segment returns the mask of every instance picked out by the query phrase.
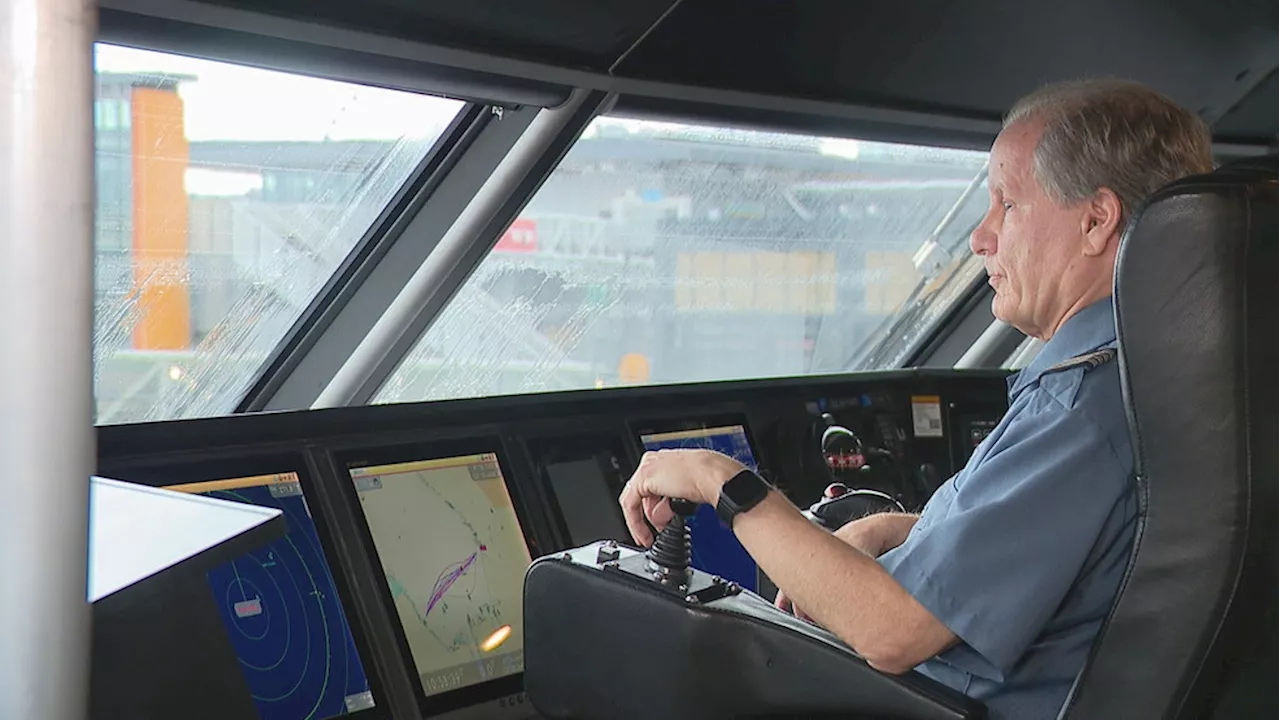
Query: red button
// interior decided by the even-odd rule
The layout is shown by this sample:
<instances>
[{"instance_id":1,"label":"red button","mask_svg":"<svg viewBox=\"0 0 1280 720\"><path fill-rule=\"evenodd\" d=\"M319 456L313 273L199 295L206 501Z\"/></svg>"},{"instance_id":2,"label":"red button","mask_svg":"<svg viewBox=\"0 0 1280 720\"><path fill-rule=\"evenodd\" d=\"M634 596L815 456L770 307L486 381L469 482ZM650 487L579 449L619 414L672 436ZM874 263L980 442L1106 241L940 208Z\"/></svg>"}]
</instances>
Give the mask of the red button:
<instances>
[{"instance_id":1,"label":"red button","mask_svg":"<svg viewBox=\"0 0 1280 720\"><path fill-rule=\"evenodd\" d=\"M849 488L842 483L832 483L823 491L826 498L836 498L844 495L850 492Z\"/></svg>"}]
</instances>

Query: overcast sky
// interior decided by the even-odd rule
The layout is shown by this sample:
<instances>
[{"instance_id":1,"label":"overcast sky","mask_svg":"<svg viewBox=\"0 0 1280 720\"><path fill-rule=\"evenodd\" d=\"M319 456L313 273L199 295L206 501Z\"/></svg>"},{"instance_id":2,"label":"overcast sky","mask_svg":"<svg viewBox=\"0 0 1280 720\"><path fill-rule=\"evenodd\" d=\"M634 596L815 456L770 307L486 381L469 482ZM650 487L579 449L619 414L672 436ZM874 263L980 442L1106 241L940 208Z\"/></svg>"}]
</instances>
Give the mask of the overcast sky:
<instances>
[{"instance_id":1,"label":"overcast sky","mask_svg":"<svg viewBox=\"0 0 1280 720\"><path fill-rule=\"evenodd\" d=\"M98 43L95 47L98 72L141 72L174 74L194 78L180 83L179 91L184 100L186 137L192 141L216 140L301 141L420 138L435 140L463 105L461 101L371 87L170 54ZM225 178L219 173L192 169L188 182L193 192L216 194L239 194L261 184L260 177ZM813 138L762 133L738 133L706 127L706 139L764 147L814 143ZM818 152L854 159L866 148L882 144L826 137L817 141ZM600 123L625 127L628 131L682 128L681 135L689 132L687 125L601 117L583 135L591 135ZM982 154L959 151L899 146L889 150L917 160L926 155L959 156L970 162Z\"/></svg>"},{"instance_id":2,"label":"overcast sky","mask_svg":"<svg viewBox=\"0 0 1280 720\"><path fill-rule=\"evenodd\" d=\"M307 77L99 43L96 47L96 65L99 72L158 72L194 76L197 80L179 85L186 109L186 133L189 140L231 139L258 140L389 139L438 135L463 103L457 101Z\"/></svg>"},{"instance_id":3,"label":"overcast sky","mask_svg":"<svg viewBox=\"0 0 1280 720\"><path fill-rule=\"evenodd\" d=\"M99 72L156 72L195 77L179 85L186 109L186 135L191 141L236 139L253 140L394 139L404 137L438 137L461 106L459 101L364 86L164 53L98 43L96 47L96 65ZM635 130L642 129L680 128L680 124L617 118L602 118L598 121ZM836 154L856 154L857 142L838 139Z\"/></svg>"}]
</instances>

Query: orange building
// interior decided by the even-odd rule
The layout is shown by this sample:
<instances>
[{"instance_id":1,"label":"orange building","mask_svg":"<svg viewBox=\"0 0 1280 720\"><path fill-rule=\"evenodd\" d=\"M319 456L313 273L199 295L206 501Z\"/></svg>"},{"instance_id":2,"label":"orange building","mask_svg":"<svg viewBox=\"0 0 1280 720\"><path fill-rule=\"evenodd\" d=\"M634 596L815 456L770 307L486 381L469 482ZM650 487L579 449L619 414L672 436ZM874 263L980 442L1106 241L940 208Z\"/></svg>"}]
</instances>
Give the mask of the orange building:
<instances>
[{"instance_id":1,"label":"orange building","mask_svg":"<svg viewBox=\"0 0 1280 720\"><path fill-rule=\"evenodd\" d=\"M98 73L95 109L95 136L97 164L97 204L98 294L109 293L128 286L133 312L124 322L132 321L132 347L141 350L183 350L189 348L192 339L188 258L188 226L189 202L184 183L190 148L185 134L183 101L177 91L180 82L191 78L163 75ZM123 274L130 273L132 282L125 284Z\"/></svg>"}]
</instances>

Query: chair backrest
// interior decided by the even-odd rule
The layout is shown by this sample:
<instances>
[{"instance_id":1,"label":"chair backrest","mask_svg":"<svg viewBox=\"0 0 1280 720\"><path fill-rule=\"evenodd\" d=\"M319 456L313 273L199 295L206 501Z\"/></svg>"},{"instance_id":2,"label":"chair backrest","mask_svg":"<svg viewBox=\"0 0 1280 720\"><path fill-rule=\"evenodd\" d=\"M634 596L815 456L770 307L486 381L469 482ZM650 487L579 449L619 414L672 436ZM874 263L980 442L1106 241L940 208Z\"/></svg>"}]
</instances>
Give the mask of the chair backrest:
<instances>
[{"instance_id":1,"label":"chair backrest","mask_svg":"<svg viewBox=\"0 0 1280 720\"><path fill-rule=\"evenodd\" d=\"M1150 197L1124 238L1118 257L1114 292L1121 375L1138 475L1140 517L1134 548L1118 598L1063 709L1063 718L1276 717L1277 579L1277 163L1272 156L1225 166L1214 173L1180 180Z\"/></svg>"}]
</instances>

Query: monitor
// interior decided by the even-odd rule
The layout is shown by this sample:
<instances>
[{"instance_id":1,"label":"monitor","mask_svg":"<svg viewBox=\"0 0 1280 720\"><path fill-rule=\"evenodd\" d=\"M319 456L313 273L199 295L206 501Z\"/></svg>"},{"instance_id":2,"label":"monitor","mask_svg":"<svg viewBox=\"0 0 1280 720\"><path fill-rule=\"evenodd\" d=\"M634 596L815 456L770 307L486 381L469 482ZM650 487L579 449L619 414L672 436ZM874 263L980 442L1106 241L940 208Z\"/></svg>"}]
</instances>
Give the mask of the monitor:
<instances>
[{"instance_id":1,"label":"monitor","mask_svg":"<svg viewBox=\"0 0 1280 720\"><path fill-rule=\"evenodd\" d=\"M477 454L348 467L378 556L387 579L389 592L425 695L434 696L523 672L522 598L524 574L532 559L496 453Z\"/></svg>"},{"instance_id":2,"label":"monitor","mask_svg":"<svg viewBox=\"0 0 1280 720\"><path fill-rule=\"evenodd\" d=\"M572 544L584 545L597 540L608 539L628 541L629 534L619 512L618 496L611 491L598 458L560 460L546 464L545 469Z\"/></svg>"},{"instance_id":3,"label":"monitor","mask_svg":"<svg viewBox=\"0 0 1280 720\"><path fill-rule=\"evenodd\" d=\"M688 523L693 548L691 562L695 568L732 580L753 591L758 589L756 564L729 528L721 521L712 506L702 505ZM647 433L641 435L641 442L646 450L702 448L714 450L733 457L753 471L759 469L744 425L725 425L720 426Z\"/></svg>"},{"instance_id":4,"label":"monitor","mask_svg":"<svg viewBox=\"0 0 1280 720\"><path fill-rule=\"evenodd\" d=\"M579 546L603 539L630 542L630 536L623 519L618 499L630 473L626 437L620 433L567 432L560 435L530 438L525 441L529 455L552 499L552 521L558 520L563 537L569 545Z\"/></svg>"},{"instance_id":5,"label":"monitor","mask_svg":"<svg viewBox=\"0 0 1280 720\"><path fill-rule=\"evenodd\" d=\"M207 579L261 720L294 720L331 718L374 707L374 698L297 474L289 472L170 485L167 489L281 510L289 529L284 537L208 572Z\"/></svg>"}]
</instances>

